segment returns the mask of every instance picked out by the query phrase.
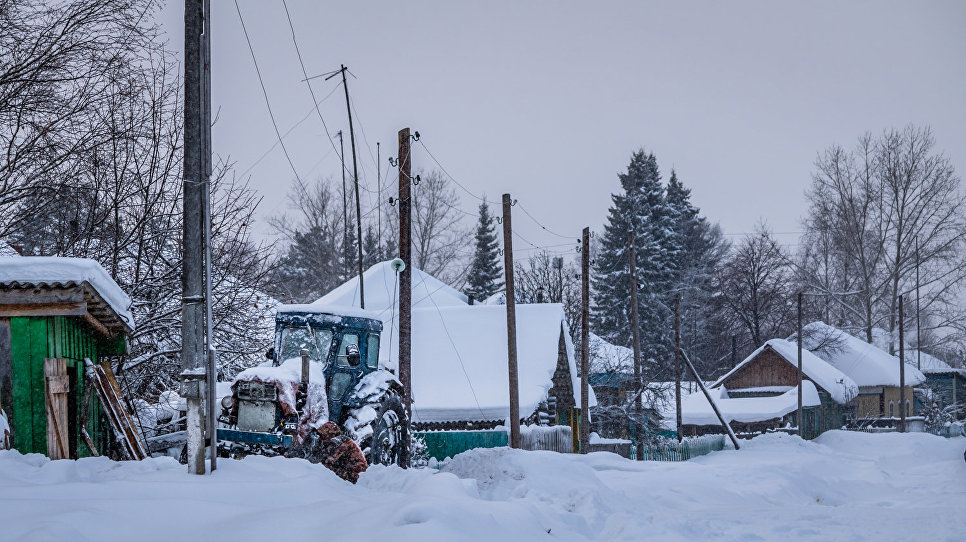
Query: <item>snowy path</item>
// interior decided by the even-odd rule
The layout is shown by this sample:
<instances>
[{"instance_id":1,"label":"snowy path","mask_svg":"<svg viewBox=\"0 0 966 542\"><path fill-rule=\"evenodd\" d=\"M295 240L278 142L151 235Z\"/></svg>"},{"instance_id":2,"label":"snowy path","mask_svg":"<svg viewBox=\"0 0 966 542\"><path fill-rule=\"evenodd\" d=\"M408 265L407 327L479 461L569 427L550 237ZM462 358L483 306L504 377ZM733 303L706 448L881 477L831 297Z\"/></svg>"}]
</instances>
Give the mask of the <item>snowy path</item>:
<instances>
[{"instance_id":1,"label":"snowy path","mask_svg":"<svg viewBox=\"0 0 966 542\"><path fill-rule=\"evenodd\" d=\"M451 541L580 540L735 540L912 541L949 542L966 540L966 438L947 439L921 434L867 434L831 432L810 443L788 436L764 436L747 443L740 452L724 451L683 463L634 463L609 454L594 454L584 457L503 449L471 451L447 463L442 471L371 468L355 487L304 461L254 457L237 462L223 461L214 477L192 477L170 458L134 463L115 463L102 459L51 462L42 457L0 451L0 540L44 541L49 540L253 540L285 542L307 540Z\"/></svg>"}]
</instances>

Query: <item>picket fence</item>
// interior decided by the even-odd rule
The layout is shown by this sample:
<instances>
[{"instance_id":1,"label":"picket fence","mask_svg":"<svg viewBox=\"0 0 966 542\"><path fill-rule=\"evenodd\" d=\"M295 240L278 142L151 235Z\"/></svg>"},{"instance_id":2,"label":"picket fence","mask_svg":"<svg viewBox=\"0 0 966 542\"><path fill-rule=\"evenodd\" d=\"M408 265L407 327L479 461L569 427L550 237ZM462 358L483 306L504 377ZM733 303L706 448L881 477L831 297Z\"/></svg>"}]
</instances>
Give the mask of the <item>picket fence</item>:
<instances>
[{"instance_id":1,"label":"picket fence","mask_svg":"<svg viewBox=\"0 0 966 542\"><path fill-rule=\"evenodd\" d=\"M722 451L725 447L725 435L705 435L703 436L686 438L680 443L674 443L663 445L645 445L643 451L644 455L643 460L650 461L686 461L692 458L708 454L714 451ZM636 459L636 448L632 445L631 450L632 459Z\"/></svg>"}]
</instances>

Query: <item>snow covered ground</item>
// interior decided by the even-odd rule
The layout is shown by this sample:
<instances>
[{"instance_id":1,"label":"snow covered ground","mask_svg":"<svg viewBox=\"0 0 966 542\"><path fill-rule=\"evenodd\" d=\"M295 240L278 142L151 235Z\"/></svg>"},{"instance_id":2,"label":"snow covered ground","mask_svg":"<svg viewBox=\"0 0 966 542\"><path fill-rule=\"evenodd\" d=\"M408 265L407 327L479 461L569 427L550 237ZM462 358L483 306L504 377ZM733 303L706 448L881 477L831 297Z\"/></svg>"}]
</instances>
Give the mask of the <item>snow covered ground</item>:
<instances>
[{"instance_id":1,"label":"snow covered ground","mask_svg":"<svg viewBox=\"0 0 966 542\"><path fill-rule=\"evenodd\" d=\"M466 452L434 469L371 468L354 487L323 468L300 460L252 457L239 461L223 460L213 477L190 476L172 459L152 459L137 463L115 463L101 458L52 462L40 456L0 451L0 540L68 540L276 540L416 541L617 540L733 540L914 541L949 542L966 540L966 438L946 439L925 434L867 434L833 431L809 443L788 435L772 435L745 442L742 450L717 452L683 463L632 462L606 452L580 456L496 449Z\"/></svg>"}]
</instances>

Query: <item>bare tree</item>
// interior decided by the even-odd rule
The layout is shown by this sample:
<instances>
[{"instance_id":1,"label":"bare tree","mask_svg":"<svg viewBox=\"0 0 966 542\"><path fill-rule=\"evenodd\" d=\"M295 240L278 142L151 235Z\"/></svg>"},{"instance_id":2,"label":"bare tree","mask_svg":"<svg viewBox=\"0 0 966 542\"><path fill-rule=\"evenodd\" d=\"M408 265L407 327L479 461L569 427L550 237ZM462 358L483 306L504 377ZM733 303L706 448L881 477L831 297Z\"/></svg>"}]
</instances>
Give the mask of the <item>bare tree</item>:
<instances>
[{"instance_id":1,"label":"bare tree","mask_svg":"<svg viewBox=\"0 0 966 542\"><path fill-rule=\"evenodd\" d=\"M542 288L544 302L562 303L568 324L568 330L575 343L579 343L580 332L581 297L579 275L579 268L575 261L565 262L564 258L545 251L541 251L524 260L516 262L514 274L515 282L515 293L518 303L534 303L538 301L539 293Z\"/></svg>"},{"instance_id":2,"label":"bare tree","mask_svg":"<svg viewBox=\"0 0 966 542\"><path fill-rule=\"evenodd\" d=\"M725 262L720 275L718 289L721 301L734 329L746 332L752 344L757 347L772 338L787 336L794 316L793 303L793 277L785 252L764 227L760 226L755 234L744 239Z\"/></svg>"},{"instance_id":3,"label":"bare tree","mask_svg":"<svg viewBox=\"0 0 966 542\"><path fill-rule=\"evenodd\" d=\"M947 157L935 151L935 142L929 127L909 126L901 130L887 130L879 138L863 135L853 151L832 147L819 157L808 198L810 203L802 252L796 266L809 289L825 292L825 318L843 327L861 330L867 341L872 342L874 328L884 328L893 336L897 327L897 299L899 294L919 288L926 335L938 339L954 337L949 333L930 333L934 330L963 328L964 315L958 300L966 275L966 260L963 253L966 230L965 198L959 188L960 180Z\"/></svg>"}]
</instances>

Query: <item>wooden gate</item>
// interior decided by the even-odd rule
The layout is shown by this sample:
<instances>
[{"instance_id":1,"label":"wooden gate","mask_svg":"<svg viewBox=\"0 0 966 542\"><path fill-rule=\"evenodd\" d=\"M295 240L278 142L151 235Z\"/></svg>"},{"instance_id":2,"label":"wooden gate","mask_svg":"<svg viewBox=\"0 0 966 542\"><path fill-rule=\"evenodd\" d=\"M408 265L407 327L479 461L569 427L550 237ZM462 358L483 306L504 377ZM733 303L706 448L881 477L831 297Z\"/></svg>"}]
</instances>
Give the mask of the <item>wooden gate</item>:
<instances>
[{"instance_id":1,"label":"wooden gate","mask_svg":"<svg viewBox=\"0 0 966 542\"><path fill-rule=\"evenodd\" d=\"M47 454L50 459L67 459L71 458L69 439L69 405L70 377L67 371L67 360L62 358L46 358L44 361L45 397L47 420Z\"/></svg>"}]
</instances>

